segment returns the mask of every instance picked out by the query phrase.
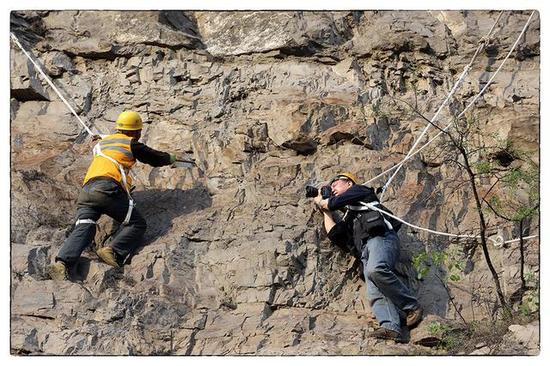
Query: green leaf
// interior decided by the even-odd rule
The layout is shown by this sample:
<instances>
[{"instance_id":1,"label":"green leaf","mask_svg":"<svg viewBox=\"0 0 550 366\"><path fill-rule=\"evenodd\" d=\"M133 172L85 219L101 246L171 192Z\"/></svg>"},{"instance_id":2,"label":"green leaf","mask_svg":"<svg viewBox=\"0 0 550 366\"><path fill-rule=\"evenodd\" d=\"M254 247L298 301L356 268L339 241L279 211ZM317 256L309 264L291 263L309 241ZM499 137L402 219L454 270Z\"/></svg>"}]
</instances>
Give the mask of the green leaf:
<instances>
[{"instance_id":1,"label":"green leaf","mask_svg":"<svg viewBox=\"0 0 550 366\"><path fill-rule=\"evenodd\" d=\"M478 174L486 174L490 173L493 167L491 162L487 161L479 161L481 162L477 162L474 166Z\"/></svg>"}]
</instances>

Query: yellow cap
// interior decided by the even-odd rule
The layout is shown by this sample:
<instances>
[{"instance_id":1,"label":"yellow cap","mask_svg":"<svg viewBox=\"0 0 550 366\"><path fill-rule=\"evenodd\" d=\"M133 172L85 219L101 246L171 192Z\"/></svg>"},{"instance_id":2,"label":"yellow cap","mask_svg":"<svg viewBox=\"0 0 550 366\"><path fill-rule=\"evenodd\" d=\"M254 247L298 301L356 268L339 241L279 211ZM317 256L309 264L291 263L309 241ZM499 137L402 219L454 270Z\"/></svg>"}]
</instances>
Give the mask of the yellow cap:
<instances>
[{"instance_id":1,"label":"yellow cap","mask_svg":"<svg viewBox=\"0 0 550 366\"><path fill-rule=\"evenodd\" d=\"M132 131L137 130L141 130L143 126L142 120L140 116L137 112L131 111L123 111L118 117L116 121L116 128L119 130L127 130Z\"/></svg>"},{"instance_id":2,"label":"yellow cap","mask_svg":"<svg viewBox=\"0 0 550 366\"><path fill-rule=\"evenodd\" d=\"M335 181L342 178L347 179L351 181L355 184L357 184L357 179L355 175L353 173L349 172L338 173L331 181L331 184Z\"/></svg>"}]
</instances>

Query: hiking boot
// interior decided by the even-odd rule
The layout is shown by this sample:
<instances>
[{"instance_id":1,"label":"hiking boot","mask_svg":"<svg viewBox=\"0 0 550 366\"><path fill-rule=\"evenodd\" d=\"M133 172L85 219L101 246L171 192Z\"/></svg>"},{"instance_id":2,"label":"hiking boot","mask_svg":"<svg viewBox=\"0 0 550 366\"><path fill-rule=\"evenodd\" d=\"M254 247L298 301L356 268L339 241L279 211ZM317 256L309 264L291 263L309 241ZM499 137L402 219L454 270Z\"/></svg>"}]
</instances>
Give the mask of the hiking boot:
<instances>
[{"instance_id":1,"label":"hiking boot","mask_svg":"<svg viewBox=\"0 0 550 366\"><path fill-rule=\"evenodd\" d=\"M406 323L407 327L411 328L415 326L422 320L423 314L423 309L419 304L417 307L407 312Z\"/></svg>"},{"instance_id":2,"label":"hiking boot","mask_svg":"<svg viewBox=\"0 0 550 366\"><path fill-rule=\"evenodd\" d=\"M112 247L105 246L97 250L97 254L100 258L102 260L106 263L114 267L119 268L121 267L117 259L117 255L114 251Z\"/></svg>"},{"instance_id":3,"label":"hiking boot","mask_svg":"<svg viewBox=\"0 0 550 366\"><path fill-rule=\"evenodd\" d=\"M50 276L51 279L56 281L60 281L67 280L68 278L68 272L65 263L61 262L62 261L57 261L47 267L47 271Z\"/></svg>"},{"instance_id":4,"label":"hiking boot","mask_svg":"<svg viewBox=\"0 0 550 366\"><path fill-rule=\"evenodd\" d=\"M372 332L368 334L368 337L373 338L391 340L393 340L397 342L402 341L400 332L399 332L382 327L379 327L379 328Z\"/></svg>"}]
</instances>

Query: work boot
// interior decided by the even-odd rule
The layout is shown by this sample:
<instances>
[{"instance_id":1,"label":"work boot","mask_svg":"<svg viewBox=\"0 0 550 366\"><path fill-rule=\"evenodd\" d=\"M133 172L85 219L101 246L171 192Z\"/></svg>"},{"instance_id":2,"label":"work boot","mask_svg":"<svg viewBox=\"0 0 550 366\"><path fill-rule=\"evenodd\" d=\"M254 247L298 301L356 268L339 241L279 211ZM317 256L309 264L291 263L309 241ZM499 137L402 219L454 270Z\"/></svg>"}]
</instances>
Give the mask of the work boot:
<instances>
[{"instance_id":1,"label":"work boot","mask_svg":"<svg viewBox=\"0 0 550 366\"><path fill-rule=\"evenodd\" d=\"M106 263L114 267L118 268L122 267L121 266L117 260L117 256L112 247L106 246L97 250L97 255Z\"/></svg>"},{"instance_id":2,"label":"work boot","mask_svg":"<svg viewBox=\"0 0 550 366\"><path fill-rule=\"evenodd\" d=\"M68 278L68 273L67 268L64 262L58 261L48 266L47 271L50 276L52 280L59 281L67 280Z\"/></svg>"},{"instance_id":3,"label":"work boot","mask_svg":"<svg viewBox=\"0 0 550 366\"><path fill-rule=\"evenodd\" d=\"M406 322L407 328L411 328L415 326L422 320L423 314L423 309L419 304L417 307L407 312Z\"/></svg>"},{"instance_id":4,"label":"work boot","mask_svg":"<svg viewBox=\"0 0 550 366\"><path fill-rule=\"evenodd\" d=\"M402 341L401 335L400 332L395 331L387 328L381 327L379 327L379 328L372 332L368 334L368 337L373 338L391 340L398 342Z\"/></svg>"}]
</instances>

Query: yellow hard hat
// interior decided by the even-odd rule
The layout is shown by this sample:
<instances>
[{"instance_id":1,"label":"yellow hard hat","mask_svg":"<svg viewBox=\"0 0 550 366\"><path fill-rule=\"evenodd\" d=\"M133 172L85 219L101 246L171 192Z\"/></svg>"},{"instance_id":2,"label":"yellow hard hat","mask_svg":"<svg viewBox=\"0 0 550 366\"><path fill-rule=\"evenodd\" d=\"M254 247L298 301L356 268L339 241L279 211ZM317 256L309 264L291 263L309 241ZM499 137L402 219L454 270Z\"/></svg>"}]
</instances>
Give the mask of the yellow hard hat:
<instances>
[{"instance_id":1,"label":"yellow hard hat","mask_svg":"<svg viewBox=\"0 0 550 366\"><path fill-rule=\"evenodd\" d=\"M331 181L331 184L335 181L342 178L347 179L351 181L355 184L357 184L357 179L355 175L353 173L349 172L338 173Z\"/></svg>"},{"instance_id":2,"label":"yellow hard hat","mask_svg":"<svg viewBox=\"0 0 550 366\"><path fill-rule=\"evenodd\" d=\"M116 121L116 128L119 130L127 130L132 131L137 130L141 130L143 126L142 120L140 116L137 112L131 111L123 111L118 117Z\"/></svg>"}]
</instances>

